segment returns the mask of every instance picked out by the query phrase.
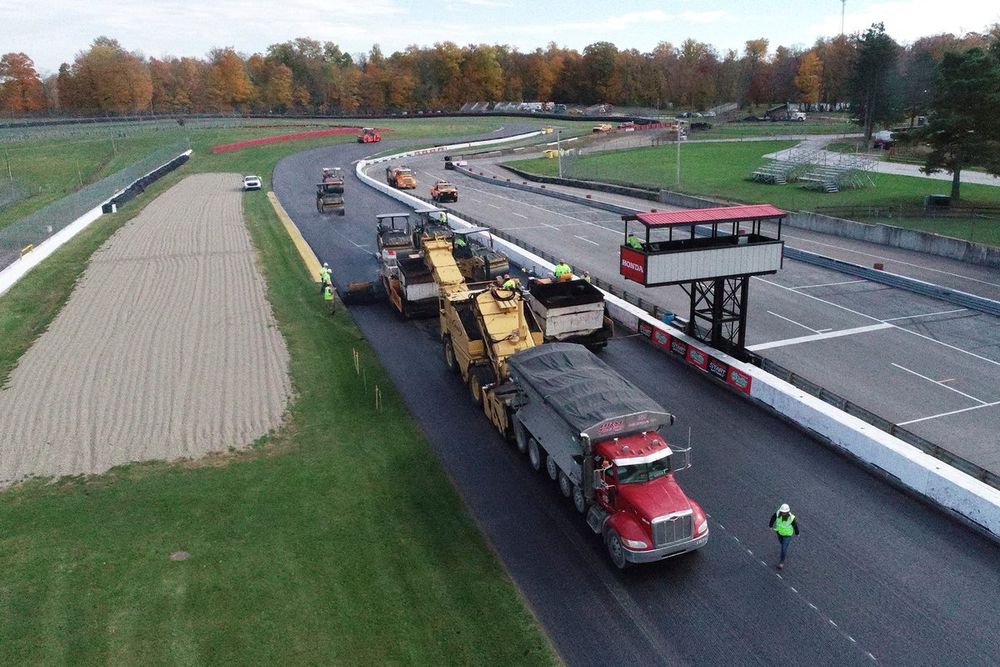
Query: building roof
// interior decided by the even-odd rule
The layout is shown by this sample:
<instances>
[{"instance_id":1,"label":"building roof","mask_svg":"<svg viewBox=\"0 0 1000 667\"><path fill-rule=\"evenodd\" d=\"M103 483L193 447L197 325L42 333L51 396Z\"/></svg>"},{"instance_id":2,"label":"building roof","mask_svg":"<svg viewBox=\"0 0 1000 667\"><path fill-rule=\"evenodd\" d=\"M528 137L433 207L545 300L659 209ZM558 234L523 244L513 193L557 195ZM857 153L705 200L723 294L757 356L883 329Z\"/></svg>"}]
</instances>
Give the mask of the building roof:
<instances>
[{"instance_id":1,"label":"building roof","mask_svg":"<svg viewBox=\"0 0 1000 667\"><path fill-rule=\"evenodd\" d=\"M769 204L762 205L751 205L733 206L699 209L688 209L672 211L643 212L622 217L627 220L636 220L648 227L662 227L680 225L705 224L785 217L788 213Z\"/></svg>"}]
</instances>

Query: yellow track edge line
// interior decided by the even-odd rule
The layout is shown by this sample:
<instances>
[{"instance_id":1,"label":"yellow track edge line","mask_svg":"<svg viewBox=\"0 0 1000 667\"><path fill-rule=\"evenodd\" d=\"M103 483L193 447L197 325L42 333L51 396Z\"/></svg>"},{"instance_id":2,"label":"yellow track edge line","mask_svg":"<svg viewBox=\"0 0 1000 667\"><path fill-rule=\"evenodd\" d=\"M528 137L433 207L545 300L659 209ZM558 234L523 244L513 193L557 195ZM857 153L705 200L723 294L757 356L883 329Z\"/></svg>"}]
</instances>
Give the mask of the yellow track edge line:
<instances>
[{"instance_id":1,"label":"yellow track edge line","mask_svg":"<svg viewBox=\"0 0 1000 667\"><path fill-rule=\"evenodd\" d=\"M302 236L300 231L279 202L272 190L266 194L274 209L298 251L312 280L318 283L321 266L319 261L312 249Z\"/></svg>"}]
</instances>

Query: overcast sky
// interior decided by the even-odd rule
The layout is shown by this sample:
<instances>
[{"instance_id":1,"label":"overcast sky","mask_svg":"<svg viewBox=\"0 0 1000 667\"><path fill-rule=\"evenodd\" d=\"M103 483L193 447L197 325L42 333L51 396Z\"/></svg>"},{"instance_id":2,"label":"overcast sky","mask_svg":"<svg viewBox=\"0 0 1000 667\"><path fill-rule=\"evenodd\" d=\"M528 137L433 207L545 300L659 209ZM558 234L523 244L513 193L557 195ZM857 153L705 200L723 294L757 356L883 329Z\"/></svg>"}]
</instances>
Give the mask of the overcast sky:
<instances>
[{"instance_id":1,"label":"overcast sky","mask_svg":"<svg viewBox=\"0 0 1000 667\"><path fill-rule=\"evenodd\" d=\"M769 38L771 46L809 46L819 37L840 34L842 0L689 0L601 2L590 0L317 0L146 0L142 2L103 0L50 0L37 5L11 1L0 3L0 53L20 50L31 56L41 74L53 73L102 34L117 39L127 49L160 58L169 55L203 57L211 48L231 46L245 55L265 51L268 45L300 37L333 42L349 53L367 51L377 42L387 55L411 44L426 46L449 39L460 45L475 43L505 43L527 52L551 42L580 50L595 41L609 41L620 47L647 51L663 40L677 45L689 37L711 44L719 50L741 49L746 39ZM981 31L1000 20L1000 3L996 0L846 0L845 32L852 33L881 20L892 37L905 44L923 36L947 32Z\"/></svg>"}]
</instances>

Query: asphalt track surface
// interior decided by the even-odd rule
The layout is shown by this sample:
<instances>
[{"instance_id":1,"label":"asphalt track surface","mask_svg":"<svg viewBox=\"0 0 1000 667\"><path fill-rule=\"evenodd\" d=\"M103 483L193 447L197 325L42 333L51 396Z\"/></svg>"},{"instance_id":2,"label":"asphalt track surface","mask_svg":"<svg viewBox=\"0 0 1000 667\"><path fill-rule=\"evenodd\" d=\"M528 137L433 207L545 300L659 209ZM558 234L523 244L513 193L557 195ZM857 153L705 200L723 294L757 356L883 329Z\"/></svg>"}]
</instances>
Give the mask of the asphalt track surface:
<instances>
[{"instance_id":1,"label":"asphalt track surface","mask_svg":"<svg viewBox=\"0 0 1000 667\"><path fill-rule=\"evenodd\" d=\"M352 308L351 312L426 434L438 458L563 659L570 665L625 664L776 664L853 665L892 664L979 665L1000 663L1000 615L993 613L1000 591L1000 546L827 449L781 419L720 388L708 379L631 337L613 339L603 358L679 417L666 436L684 443L691 428L694 467L679 474L680 484L710 512L712 538L701 552L620 573L607 560L603 545L545 475L533 472L523 457L501 439L442 362L435 321L403 322L385 304ZM374 150L369 146L341 145L286 157L273 173L274 190L322 261L330 261L337 284L374 276L374 214L402 209L400 204L348 178L346 218L318 216L312 200L313 183L322 166L344 166ZM790 502L802 525L803 535L793 543L788 566L782 573L773 568L778 546L766 523L779 502Z\"/></svg>"},{"instance_id":2,"label":"asphalt track surface","mask_svg":"<svg viewBox=\"0 0 1000 667\"><path fill-rule=\"evenodd\" d=\"M793 372L989 470L1000 473L1000 382L1000 318L786 258L781 272L751 279L747 347ZM685 317L688 313L689 299L680 286L647 289L618 276L618 245L625 239L620 215L588 206L473 179L454 171L445 171L440 154L407 159L421 185L416 192L426 197L435 178L447 178L459 187L459 202L447 207L540 248L558 248L578 271L589 270L592 274ZM863 265L884 262L888 271L1000 300L1000 275L996 270L923 254L786 227L781 234L789 246ZM672 208L649 201L577 190L592 197L643 210ZM512 175L489 163L471 162L472 169L504 178Z\"/></svg>"}]
</instances>

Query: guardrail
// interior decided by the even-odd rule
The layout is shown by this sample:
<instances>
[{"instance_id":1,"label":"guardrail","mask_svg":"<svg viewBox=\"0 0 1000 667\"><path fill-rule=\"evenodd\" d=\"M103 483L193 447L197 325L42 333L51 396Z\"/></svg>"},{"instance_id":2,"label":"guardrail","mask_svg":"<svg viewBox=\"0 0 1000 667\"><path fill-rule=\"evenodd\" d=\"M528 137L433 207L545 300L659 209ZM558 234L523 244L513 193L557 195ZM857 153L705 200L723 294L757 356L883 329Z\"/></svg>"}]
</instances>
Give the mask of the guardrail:
<instances>
[{"instance_id":1,"label":"guardrail","mask_svg":"<svg viewBox=\"0 0 1000 667\"><path fill-rule=\"evenodd\" d=\"M802 250L791 248L785 245L785 257L887 285L951 303L955 305L995 316L1000 316L1000 302L968 293L880 270L872 269Z\"/></svg>"}]
</instances>

